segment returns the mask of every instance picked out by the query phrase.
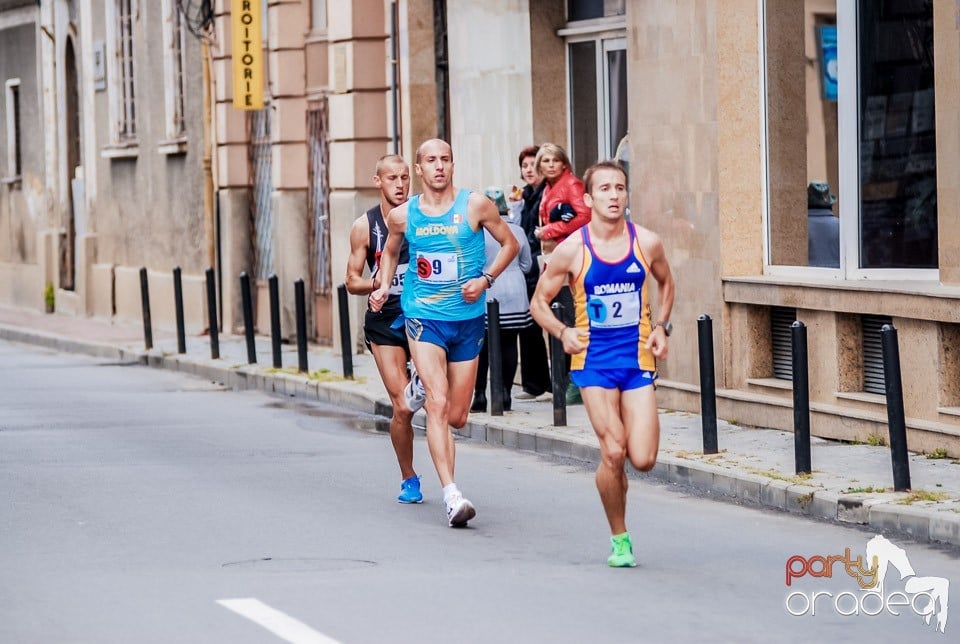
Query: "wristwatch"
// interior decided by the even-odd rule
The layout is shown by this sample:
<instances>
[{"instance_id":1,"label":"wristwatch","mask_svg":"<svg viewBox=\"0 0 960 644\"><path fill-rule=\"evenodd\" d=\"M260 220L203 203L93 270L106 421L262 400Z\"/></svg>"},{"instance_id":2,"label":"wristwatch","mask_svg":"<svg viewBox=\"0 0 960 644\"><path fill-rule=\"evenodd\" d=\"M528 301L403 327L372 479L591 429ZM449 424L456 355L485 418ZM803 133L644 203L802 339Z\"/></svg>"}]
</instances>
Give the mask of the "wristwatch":
<instances>
[{"instance_id":1,"label":"wristwatch","mask_svg":"<svg viewBox=\"0 0 960 644\"><path fill-rule=\"evenodd\" d=\"M487 280L489 288L493 286L495 282L495 278L489 273L484 272L486 273L483 273L483 277Z\"/></svg>"},{"instance_id":2,"label":"wristwatch","mask_svg":"<svg viewBox=\"0 0 960 644\"><path fill-rule=\"evenodd\" d=\"M671 335L673 327L671 321L660 321L655 325L664 328L665 335L669 337Z\"/></svg>"}]
</instances>

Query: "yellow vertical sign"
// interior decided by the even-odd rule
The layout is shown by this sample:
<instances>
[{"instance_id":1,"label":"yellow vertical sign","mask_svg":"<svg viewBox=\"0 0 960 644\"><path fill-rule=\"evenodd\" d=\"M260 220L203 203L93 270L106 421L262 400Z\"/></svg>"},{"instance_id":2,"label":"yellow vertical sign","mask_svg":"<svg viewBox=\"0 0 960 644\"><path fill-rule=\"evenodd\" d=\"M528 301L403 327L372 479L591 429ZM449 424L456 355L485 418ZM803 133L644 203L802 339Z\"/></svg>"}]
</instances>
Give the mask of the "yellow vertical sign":
<instances>
[{"instance_id":1,"label":"yellow vertical sign","mask_svg":"<svg viewBox=\"0 0 960 644\"><path fill-rule=\"evenodd\" d=\"M233 77L233 104L236 109L251 110L263 108L263 64L261 0L232 0L231 11Z\"/></svg>"}]
</instances>

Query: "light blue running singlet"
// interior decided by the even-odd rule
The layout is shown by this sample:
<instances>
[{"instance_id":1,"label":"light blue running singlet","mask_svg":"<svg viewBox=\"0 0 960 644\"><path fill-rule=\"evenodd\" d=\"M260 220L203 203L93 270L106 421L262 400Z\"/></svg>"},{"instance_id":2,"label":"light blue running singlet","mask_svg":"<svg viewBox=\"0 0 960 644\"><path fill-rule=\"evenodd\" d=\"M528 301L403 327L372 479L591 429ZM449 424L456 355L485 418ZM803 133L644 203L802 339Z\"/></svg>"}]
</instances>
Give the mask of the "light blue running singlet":
<instances>
[{"instance_id":1,"label":"light blue running singlet","mask_svg":"<svg viewBox=\"0 0 960 644\"><path fill-rule=\"evenodd\" d=\"M452 206L445 214L433 216L424 214L419 207L419 195L414 196L408 201L406 237L409 247L409 262L402 292L402 306L405 317L447 321L469 320L485 314L485 298L481 297L475 303L467 303L462 297L461 288L469 280L482 276L485 259L485 248L483 230L473 231L466 216L470 190L460 189Z\"/></svg>"}]
</instances>

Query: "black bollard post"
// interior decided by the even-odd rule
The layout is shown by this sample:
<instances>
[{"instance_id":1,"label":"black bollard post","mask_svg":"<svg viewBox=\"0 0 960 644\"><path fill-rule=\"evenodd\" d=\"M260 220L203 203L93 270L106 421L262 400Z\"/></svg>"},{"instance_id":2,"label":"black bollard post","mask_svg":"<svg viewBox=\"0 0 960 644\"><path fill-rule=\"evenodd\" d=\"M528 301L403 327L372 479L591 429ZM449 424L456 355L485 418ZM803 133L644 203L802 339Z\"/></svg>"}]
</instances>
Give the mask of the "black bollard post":
<instances>
[{"instance_id":1,"label":"black bollard post","mask_svg":"<svg viewBox=\"0 0 960 644\"><path fill-rule=\"evenodd\" d=\"M811 474L811 463L809 391L808 356L807 345L807 329L802 321L794 321L791 326L793 408L794 426L795 468L796 474Z\"/></svg>"},{"instance_id":2,"label":"black bollard post","mask_svg":"<svg viewBox=\"0 0 960 644\"><path fill-rule=\"evenodd\" d=\"M550 352L553 410L554 426L566 426L567 422L565 394L566 386L565 365L565 354L561 340L551 334L550 343ZM562 320L562 305L554 302L551 307L556 317Z\"/></svg>"},{"instance_id":3,"label":"black bollard post","mask_svg":"<svg viewBox=\"0 0 960 644\"><path fill-rule=\"evenodd\" d=\"M881 336L887 409L894 484L894 491L905 491L911 488L902 388L901 373L897 333L894 325L882 325Z\"/></svg>"},{"instance_id":4,"label":"black bollard post","mask_svg":"<svg viewBox=\"0 0 960 644\"><path fill-rule=\"evenodd\" d=\"M271 332L271 340L273 359L273 367L277 369L282 368L281 343L280 313L279 292L278 277L273 273L268 279L270 306Z\"/></svg>"},{"instance_id":5,"label":"black bollard post","mask_svg":"<svg viewBox=\"0 0 960 644\"><path fill-rule=\"evenodd\" d=\"M349 379L353 379L353 367L348 304L348 295L345 283L338 286L339 322L341 341L341 347L343 367L343 377Z\"/></svg>"},{"instance_id":6,"label":"black bollard post","mask_svg":"<svg viewBox=\"0 0 960 644\"><path fill-rule=\"evenodd\" d=\"M177 345L179 354L185 354L186 350L183 301L182 286L182 269L178 266L173 269L174 296L175 300L175 311L177 331Z\"/></svg>"},{"instance_id":7,"label":"black bollard post","mask_svg":"<svg viewBox=\"0 0 960 644\"><path fill-rule=\"evenodd\" d=\"M489 372L491 416L502 416L504 411L504 387L502 365L503 365L500 329L499 303L495 298L487 302L487 344Z\"/></svg>"},{"instance_id":8,"label":"black bollard post","mask_svg":"<svg viewBox=\"0 0 960 644\"><path fill-rule=\"evenodd\" d=\"M716 403L715 369L712 324L710 315L704 314L698 317L698 333L701 409L702 440L704 454L717 454L719 450L718 445Z\"/></svg>"},{"instance_id":9,"label":"black bollard post","mask_svg":"<svg viewBox=\"0 0 960 644\"><path fill-rule=\"evenodd\" d=\"M216 292L215 273L213 268L206 269L206 281L207 301L209 332L211 351L211 358L216 359L220 358L219 341L219 335Z\"/></svg>"},{"instance_id":10,"label":"black bollard post","mask_svg":"<svg viewBox=\"0 0 960 644\"><path fill-rule=\"evenodd\" d=\"M296 326L298 357L298 372L303 373L308 373L307 337L306 325L305 294L304 279L300 278L294 282L295 294L296 322Z\"/></svg>"},{"instance_id":11,"label":"black bollard post","mask_svg":"<svg viewBox=\"0 0 960 644\"><path fill-rule=\"evenodd\" d=\"M246 272L241 272L240 277L240 283L244 324L248 363L253 364L257 363L254 328L252 301L250 279Z\"/></svg>"},{"instance_id":12,"label":"black bollard post","mask_svg":"<svg viewBox=\"0 0 960 644\"><path fill-rule=\"evenodd\" d=\"M147 269L142 267L139 273L140 279L144 333L145 348L150 351L153 347L152 326L151 318Z\"/></svg>"}]
</instances>

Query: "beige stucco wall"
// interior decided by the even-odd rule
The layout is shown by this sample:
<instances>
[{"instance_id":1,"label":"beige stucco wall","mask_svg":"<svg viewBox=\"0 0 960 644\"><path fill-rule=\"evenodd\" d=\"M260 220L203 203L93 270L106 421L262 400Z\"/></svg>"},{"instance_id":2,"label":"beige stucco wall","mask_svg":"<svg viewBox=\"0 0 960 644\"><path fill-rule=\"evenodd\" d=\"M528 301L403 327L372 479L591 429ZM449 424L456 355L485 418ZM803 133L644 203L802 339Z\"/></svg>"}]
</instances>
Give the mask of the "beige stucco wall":
<instances>
[{"instance_id":1,"label":"beige stucco wall","mask_svg":"<svg viewBox=\"0 0 960 644\"><path fill-rule=\"evenodd\" d=\"M704 312L714 318L716 360L720 361L723 353L719 334L723 311L719 287L721 268L721 241L718 172L718 104L727 97L718 95L717 77L718 21L714 19L717 3L651 0L628 4L627 17L628 90L629 102L631 219L661 235L676 282L675 306L671 317L674 327L669 358L658 366L665 380L691 384L700 382L697 355L697 317Z\"/></svg>"},{"instance_id":2,"label":"beige stucco wall","mask_svg":"<svg viewBox=\"0 0 960 644\"><path fill-rule=\"evenodd\" d=\"M529 8L526 0L490 0L482 3L449 3L447 16L450 83L451 140L455 162L455 185L478 190L491 185L506 187L520 182L516 156L520 149L533 143L532 83ZM476 33L490 34L495 47L477 47Z\"/></svg>"}]
</instances>

